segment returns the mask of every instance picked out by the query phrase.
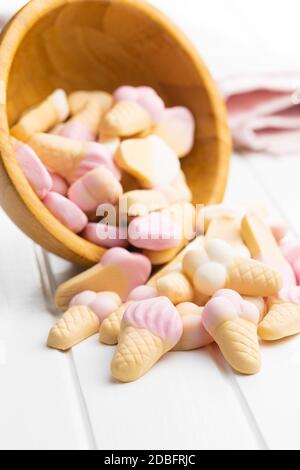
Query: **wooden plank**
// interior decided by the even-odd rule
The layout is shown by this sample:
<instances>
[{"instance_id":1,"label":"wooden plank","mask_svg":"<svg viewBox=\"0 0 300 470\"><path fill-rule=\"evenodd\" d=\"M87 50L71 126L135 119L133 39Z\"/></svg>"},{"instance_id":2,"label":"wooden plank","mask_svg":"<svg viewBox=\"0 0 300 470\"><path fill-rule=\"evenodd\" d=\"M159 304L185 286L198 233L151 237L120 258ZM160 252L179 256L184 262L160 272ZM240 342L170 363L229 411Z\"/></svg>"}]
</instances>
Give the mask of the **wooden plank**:
<instances>
[{"instance_id":1,"label":"wooden plank","mask_svg":"<svg viewBox=\"0 0 300 470\"><path fill-rule=\"evenodd\" d=\"M262 344L263 366L262 372L254 377L239 377L238 381L247 399L253 414L266 439L268 446L273 449L300 449L300 439L298 417L300 413L300 377L299 373L300 357L300 336L295 337L272 343L266 343ZM279 158L268 157L263 155L248 159L249 175L257 180L257 186L261 188L261 194L270 199L279 212L288 222L292 232L299 234L300 230L299 204L300 188L298 181L300 170L300 160L295 156L290 156Z\"/></svg>"},{"instance_id":2,"label":"wooden plank","mask_svg":"<svg viewBox=\"0 0 300 470\"><path fill-rule=\"evenodd\" d=\"M0 299L0 381L1 385L0 416L0 449L90 449L93 444L85 421L85 417L79 397L79 393L74 376L75 372L68 356L59 354L46 348L45 343L49 327L53 322L53 316L47 311L41 287L41 280L36 261L33 244L15 227L1 211L0 216L1 225L0 240L2 248L1 252L0 275L1 282Z\"/></svg>"}]
</instances>

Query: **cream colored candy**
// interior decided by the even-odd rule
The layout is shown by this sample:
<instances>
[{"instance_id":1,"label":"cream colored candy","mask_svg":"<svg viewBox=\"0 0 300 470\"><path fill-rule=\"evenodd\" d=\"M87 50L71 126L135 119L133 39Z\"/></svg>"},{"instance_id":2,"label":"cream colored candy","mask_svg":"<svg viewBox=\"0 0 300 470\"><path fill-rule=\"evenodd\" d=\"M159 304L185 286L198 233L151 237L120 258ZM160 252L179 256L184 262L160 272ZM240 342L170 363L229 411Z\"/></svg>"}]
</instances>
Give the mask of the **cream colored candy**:
<instances>
[{"instance_id":1,"label":"cream colored candy","mask_svg":"<svg viewBox=\"0 0 300 470\"><path fill-rule=\"evenodd\" d=\"M249 213L242 219L241 230L241 234L251 253L252 257L266 264L279 272L283 281L283 287L296 286L296 280L294 272L291 266L285 259L274 237L270 228L260 217L253 213Z\"/></svg>"},{"instance_id":2,"label":"cream colored candy","mask_svg":"<svg viewBox=\"0 0 300 470\"><path fill-rule=\"evenodd\" d=\"M189 281L185 275L179 272L172 272L162 277L157 280L156 285L158 295L167 297L175 305L184 302L191 302L194 297L194 293L193 288Z\"/></svg>"},{"instance_id":3,"label":"cream colored candy","mask_svg":"<svg viewBox=\"0 0 300 470\"><path fill-rule=\"evenodd\" d=\"M168 206L168 202L165 196L161 192L154 190L134 190L123 194L124 195L120 197L119 202L120 211L124 214L128 214L129 217L136 217L143 216L151 212L166 208Z\"/></svg>"},{"instance_id":4,"label":"cream colored candy","mask_svg":"<svg viewBox=\"0 0 300 470\"><path fill-rule=\"evenodd\" d=\"M162 187L171 183L180 172L180 164L178 158L174 152L161 138L152 135L143 139L129 139L122 142L116 154L115 159L118 165L124 170L136 178L144 189L152 189Z\"/></svg>"},{"instance_id":5,"label":"cream colored candy","mask_svg":"<svg viewBox=\"0 0 300 470\"><path fill-rule=\"evenodd\" d=\"M217 343L224 357L233 369L243 374L250 375L255 374L260 371L261 363L261 359L257 331L257 326L259 315L257 308L252 304L243 300L240 295L233 290L223 289L215 293L214 297L206 304L203 311L202 320L204 327Z\"/></svg>"},{"instance_id":6,"label":"cream colored candy","mask_svg":"<svg viewBox=\"0 0 300 470\"><path fill-rule=\"evenodd\" d=\"M192 202L192 192L187 184L185 175L181 170L174 179L170 183L166 185L158 186L156 189L165 195L170 204L173 204L183 202Z\"/></svg>"},{"instance_id":7,"label":"cream colored candy","mask_svg":"<svg viewBox=\"0 0 300 470\"><path fill-rule=\"evenodd\" d=\"M143 252L150 260L153 265L160 265L168 262L174 258L184 247L188 242L194 238L195 234L195 227L196 219L195 208L192 204L187 203L183 204L174 204L168 208L167 212L171 217L176 224L180 229L182 236L181 241L176 247L160 251L144 250Z\"/></svg>"},{"instance_id":8,"label":"cream colored candy","mask_svg":"<svg viewBox=\"0 0 300 470\"><path fill-rule=\"evenodd\" d=\"M79 111L75 113L69 121L65 124L62 127L59 131L59 135L73 139L86 140L95 140L98 135L101 121L105 113L111 108L113 101L112 96L104 92L93 93L87 95L87 100L84 106Z\"/></svg>"},{"instance_id":9,"label":"cream colored candy","mask_svg":"<svg viewBox=\"0 0 300 470\"><path fill-rule=\"evenodd\" d=\"M258 332L262 339L268 341L273 341L295 335L300 333L300 286L295 286L293 287L283 288L277 296L268 299L268 312L262 321L259 325Z\"/></svg>"},{"instance_id":10,"label":"cream colored candy","mask_svg":"<svg viewBox=\"0 0 300 470\"><path fill-rule=\"evenodd\" d=\"M189 154L193 148L195 135L195 120L190 110L184 107L175 107L164 110L162 117L155 127L153 132L165 140L167 144L171 147L180 158Z\"/></svg>"},{"instance_id":11,"label":"cream colored candy","mask_svg":"<svg viewBox=\"0 0 300 470\"><path fill-rule=\"evenodd\" d=\"M67 311L51 330L49 334L47 345L52 348L62 350L67 350L89 337L97 333L99 326L99 320L96 314L88 306L74 306Z\"/></svg>"},{"instance_id":12,"label":"cream colored candy","mask_svg":"<svg viewBox=\"0 0 300 470\"><path fill-rule=\"evenodd\" d=\"M100 129L100 133L102 132L108 136L131 137L138 133L146 130L151 127L152 122L150 114L141 106L138 103L130 101L120 101L115 104L110 111L107 112L102 121Z\"/></svg>"},{"instance_id":13,"label":"cream colored candy","mask_svg":"<svg viewBox=\"0 0 300 470\"><path fill-rule=\"evenodd\" d=\"M221 239L225 241L234 248L236 255L247 258L251 257L249 250L243 241L240 231L241 229L241 223L239 219L228 216L217 216L211 220L208 226L205 236L205 240Z\"/></svg>"},{"instance_id":14,"label":"cream colored candy","mask_svg":"<svg viewBox=\"0 0 300 470\"><path fill-rule=\"evenodd\" d=\"M123 191L121 185L110 170L103 165L102 165L87 173L81 178L74 182L70 187L68 191L68 198L72 201L85 212L91 213L96 210L98 206L105 203L115 205L118 201Z\"/></svg>"},{"instance_id":15,"label":"cream colored candy","mask_svg":"<svg viewBox=\"0 0 300 470\"><path fill-rule=\"evenodd\" d=\"M110 136L106 136L102 134L101 134L99 138L99 143L103 145L108 151L112 157L114 157L120 145L121 141L119 137Z\"/></svg>"},{"instance_id":16,"label":"cream colored candy","mask_svg":"<svg viewBox=\"0 0 300 470\"><path fill-rule=\"evenodd\" d=\"M242 296L243 299L248 302L252 303L258 309L259 313L259 322L261 322L266 315L267 313L267 304L266 300L262 297L256 297L246 296Z\"/></svg>"},{"instance_id":17,"label":"cream colored candy","mask_svg":"<svg viewBox=\"0 0 300 470\"><path fill-rule=\"evenodd\" d=\"M146 283L151 273L151 265L148 259L144 256L138 253L131 253L123 248L116 247L108 250L103 255L100 263L60 285L56 293L55 299L57 307L63 310L67 308L72 298L79 293L88 290L99 292L102 291L109 291L117 293L125 301L132 289Z\"/></svg>"},{"instance_id":18,"label":"cream colored candy","mask_svg":"<svg viewBox=\"0 0 300 470\"><path fill-rule=\"evenodd\" d=\"M119 307L116 311L111 313L102 323L100 327L99 334L99 339L101 343L109 345L114 345L118 343L123 315L127 308L132 302L126 302Z\"/></svg>"},{"instance_id":19,"label":"cream colored candy","mask_svg":"<svg viewBox=\"0 0 300 470\"><path fill-rule=\"evenodd\" d=\"M104 319L121 305L121 300L119 296L112 292L102 292L98 293L90 291L86 291L78 295L72 299L69 310L63 314L62 318L56 322L55 326L50 331L48 339L48 346L57 349L65 351L89 337L97 333L99 329L99 326Z\"/></svg>"},{"instance_id":20,"label":"cream colored candy","mask_svg":"<svg viewBox=\"0 0 300 470\"><path fill-rule=\"evenodd\" d=\"M216 218L223 217L235 219L241 221L246 211L245 207L241 206L232 206L224 204L217 204L215 205L209 205L204 207L199 215L203 221L203 233L206 233L210 223Z\"/></svg>"},{"instance_id":21,"label":"cream colored candy","mask_svg":"<svg viewBox=\"0 0 300 470\"><path fill-rule=\"evenodd\" d=\"M41 160L53 171L57 173L71 183L88 172L100 165L104 165L112 171L116 177L118 176L113 162L110 156L104 147L97 143L91 142L82 142L50 134L38 133L33 136L29 141L29 145L33 148Z\"/></svg>"},{"instance_id":22,"label":"cream colored candy","mask_svg":"<svg viewBox=\"0 0 300 470\"><path fill-rule=\"evenodd\" d=\"M238 257L236 256L233 248L227 243L221 240L207 240L202 248L188 252L183 259L183 271L192 281L195 289L206 295L213 295L217 290L225 288L232 289L244 295L255 296L267 296L276 294L280 288L282 283L281 278L277 272L259 261Z\"/></svg>"},{"instance_id":23,"label":"cream colored candy","mask_svg":"<svg viewBox=\"0 0 300 470\"><path fill-rule=\"evenodd\" d=\"M182 262L186 254L193 249L200 248L203 244L204 239L203 236L199 236L189 243L186 247L181 250L181 252L174 257L163 267L156 272L150 279L146 285L156 288L157 280L171 272L182 272Z\"/></svg>"},{"instance_id":24,"label":"cream colored candy","mask_svg":"<svg viewBox=\"0 0 300 470\"><path fill-rule=\"evenodd\" d=\"M183 324L183 333L180 340L177 344L173 349L173 351L187 351L196 349L204 347L210 344L214 341L213 339L205 329L202 323L203 308L199 307L195 304L190 302L186 302L180 304L176 307L181 317Z\"/></svg>"},{"instance_id":25,"label":"cream colored candy","mask_svg":"<svg viewBox=\"0 0 300 470\"><path fill-rule=\"evenodd\" d=\"M70 112L70 116L75 116L88 106L88 104L94 101L98 100L98 102L102 102L103 107L105 110L112 105L112 97L109 93L102 91L94 90L96 91L83 91L79 90L71 93L68 96L68 100Z\"/></svg>"},{"instance_id":26,"label":"cream colored candy","mask_svg":"<svg viewBox=\"0 0 300 470\"><path fill-rule=\"evenodd\" d=\"M24 142L27 142L33 134L41 132L46 132L67 118L69 114L69 107L67 97L64 91L60 89L58 89L45 99L42 103L26 112L23 114L16 125L11 128L11 135Z\"/></svg>"},{"instance_id":27,"label":"cream colored candy","mask_svg":"<svg viewBox=\"0 0 300 470\"><path fill-rule=\"evenodd\" d=\"M182 335L183 330L181 318L177 310L167 298L163 297L157 297L155 298L133 303L127 308L122 319L121 328L118 346L114 355L111 366L112 377L122 382L128 382L136 380L148 372L159 359L176 345Z\"/></svg>"},{"instance_id":28,"label":"cream colored candy","mask_svg":"<svg viewBox=\"0 0 300 470\"><path fill-rule=\"evenodd\" d=\"M117 344L120 332L122 318L126 309L133 301L135 302L153 298L157 297L158 293L156 288L145 285L143 286L139 286L132 290L129 295L126 303L120 306L116 311L111 313L104 321L101 325L99 333L99 338L101 342L105 344L112 345Z\"/></svg>"}]
</instances>

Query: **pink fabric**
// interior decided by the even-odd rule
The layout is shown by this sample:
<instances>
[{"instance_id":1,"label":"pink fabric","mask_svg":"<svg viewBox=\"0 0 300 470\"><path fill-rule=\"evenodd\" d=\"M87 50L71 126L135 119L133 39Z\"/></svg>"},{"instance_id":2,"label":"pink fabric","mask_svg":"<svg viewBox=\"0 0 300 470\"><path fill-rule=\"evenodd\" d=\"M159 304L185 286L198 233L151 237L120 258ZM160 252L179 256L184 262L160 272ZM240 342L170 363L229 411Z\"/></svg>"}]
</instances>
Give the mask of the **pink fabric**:
<instances>
[{"instance_id":1,"label":"pink fabric","mask_svg":"<svg viewBox=\"0 0 300 470\"><path fill-rule=\"evenodd\" d=\"M263 151L276 155L296 153L300 151L300 71L283 74L250 75L230 77L220 82L221 88L226 102L229 115L229 121L232 132L235 148L253 151Z\"/></svg>"}]
</instances>

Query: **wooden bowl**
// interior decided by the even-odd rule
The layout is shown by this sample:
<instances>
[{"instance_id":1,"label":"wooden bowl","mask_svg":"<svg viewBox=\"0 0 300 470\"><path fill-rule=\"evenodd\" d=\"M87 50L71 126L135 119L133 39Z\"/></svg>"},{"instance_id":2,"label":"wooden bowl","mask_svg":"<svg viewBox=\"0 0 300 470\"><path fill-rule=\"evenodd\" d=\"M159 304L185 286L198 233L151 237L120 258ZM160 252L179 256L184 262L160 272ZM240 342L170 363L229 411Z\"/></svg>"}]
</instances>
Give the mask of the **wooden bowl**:
<instances>
[{"instance_id":1,"label":"wooden bowl","mask_svg":"<svg viewBox=\"0 0 300 470\"><path fill-rule=\"evenodd\" d=\"M34 193L18 165L9 137L9 129L16 121L24 110L38 103L56 88L61 87L68 91L102 89L111 92L117 87L124 84L152 86L159 92L168 106L184 105L191 109L197 120L196 142L193 152L181 162L196 203L216 203L221 201L226 184L229 160L231 152L231 141L224 108L213 81L197 52L186 38L164 15L148 4L139 0L31 0L11 21L1 35L0 48L0 203L12 220L31 238L47 250L67 259L83 265L91 265L98 262L105 250L72 233L53 217Z\"/></svg>"}]
</instances>

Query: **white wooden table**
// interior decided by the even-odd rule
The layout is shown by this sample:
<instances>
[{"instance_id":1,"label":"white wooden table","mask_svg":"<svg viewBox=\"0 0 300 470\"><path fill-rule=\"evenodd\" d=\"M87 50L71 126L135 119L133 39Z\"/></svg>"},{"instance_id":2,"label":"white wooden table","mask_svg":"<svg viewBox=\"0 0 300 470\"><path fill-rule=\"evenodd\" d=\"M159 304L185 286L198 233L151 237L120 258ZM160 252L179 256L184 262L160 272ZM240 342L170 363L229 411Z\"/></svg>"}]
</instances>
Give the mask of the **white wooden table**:
<instances>
[{"instance_id":1,"label":"white wooden table","mask_svg":"<svg viewBox=\"0 0 300 470\"><path fill-rule=\"evenodd\" d=\"M172 353L162 360L141 380L132 384L116 384L111 381L109 371L113 348L100 345L94 336L66 354L47 349L45 344L48 332L57 315L53 305L53 293L57 284L75 271L70 264L44 252L23 235L0 210L0 449L278 449L300 449L299 417L300 417L300 336L270 346L262 345L263 367L261 373L252 377L242 377L234 374L226 364L215 346L194 352ZM285 218L294 234L300 233L299 195L300 156L273 158L264 155L248 158L235 155L233 159L226 198L229 203L260 203ZM229 0L232 6L241 3ZM158 5L167 3L156 0Z\"/></svg>"}]
</instances>

